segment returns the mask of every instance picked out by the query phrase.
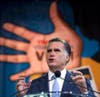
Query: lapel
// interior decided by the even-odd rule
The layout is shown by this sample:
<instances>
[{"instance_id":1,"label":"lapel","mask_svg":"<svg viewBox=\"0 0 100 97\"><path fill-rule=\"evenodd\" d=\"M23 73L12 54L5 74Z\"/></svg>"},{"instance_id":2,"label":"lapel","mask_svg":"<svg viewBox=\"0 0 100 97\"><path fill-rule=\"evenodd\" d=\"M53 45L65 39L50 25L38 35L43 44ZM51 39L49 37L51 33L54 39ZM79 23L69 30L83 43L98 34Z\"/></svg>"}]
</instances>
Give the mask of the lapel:
<instances>
[{"instance_id":1,"label":"lapel","mask_svg":"<svg viewBox=\"0 0 100 97\"><path fill-rule=\"evenodd\" d=\"M62 89L62 92L64 92L64 91L69 93L70 92L75 93L78 94L76 93L80 94L80 91L76 84L74 83L70 76L71 75L70 72L67 71L64 82ZM66 95L66 94L63 95L62 93L61 96L62 97L66 97ZM74 97L70 95L69 95L68 97ZM64 95L65 95L65 96L64 96Z\"/></svg>"},{"instance_id":2,"label":"lapel","mask_svg":"<svg viewBox=\"0 0 100 97\"><path fill-rule=\"evenodd\" d=\"M41 91L42 91L46 93L48 93L48 97L50 97L49 92L49 85L48 81L49 83L48 78L48 73L44 74L41 81L43 82L40 82L41 89L40 87Z\"/></svg>"}]
</instances>

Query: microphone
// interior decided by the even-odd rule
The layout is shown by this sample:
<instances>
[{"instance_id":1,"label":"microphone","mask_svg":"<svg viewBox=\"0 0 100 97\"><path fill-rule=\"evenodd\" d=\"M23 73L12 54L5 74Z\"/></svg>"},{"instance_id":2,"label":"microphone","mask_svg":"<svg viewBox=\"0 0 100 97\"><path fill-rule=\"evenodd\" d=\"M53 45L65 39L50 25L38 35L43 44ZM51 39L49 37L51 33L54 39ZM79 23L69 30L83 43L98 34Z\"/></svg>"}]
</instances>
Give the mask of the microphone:
<instances>
[{"instance_id":1,"label":"microphone","mask_svg":"<svg viewBox=\"0 0 100 97\"><path fill-rule=\"evenodd\" d=\"M59 71L57 71L54 73L57 79L59 77L59 78L66 81L71 84L72 83L74 82L72 80L72 82L67 80L61 77L60 76L61 76L61 72ZM100 92L94 90L83 86L81 85L77 85L79 86L86 89L91 91L92 92L96 92L94 93L100 94ZM70 75L75 76L79 75L72 72L70 72ZM79 94L83 97L83 96L87 94ZM71 94L72 94L72 93L71 92ZM76 93L76 95L77 95L77 94ZM96 96L95 95L95 97L96 97Z\"/></svg>"},{"instance_id":2,"label":"microphone","mask_svg":"<svg viewBox=\"0 0 100 97\"><path fill-rule=\"evenodd\" d=\"M61 76L61 72L59 71L57 71L54 73L56 78L57 78Z\"/></svg>"}]
</instances>

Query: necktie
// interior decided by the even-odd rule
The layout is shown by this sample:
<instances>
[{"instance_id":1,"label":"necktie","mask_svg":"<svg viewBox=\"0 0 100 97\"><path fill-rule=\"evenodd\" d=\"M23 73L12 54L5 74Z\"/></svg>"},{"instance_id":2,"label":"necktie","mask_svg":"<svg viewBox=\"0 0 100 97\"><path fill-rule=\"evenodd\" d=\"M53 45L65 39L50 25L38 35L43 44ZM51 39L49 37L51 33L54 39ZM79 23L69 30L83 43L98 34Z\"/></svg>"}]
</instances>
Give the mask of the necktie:
<instances>
[{"instance_id":1,"label":"necktie","mask_svg":"<svg viewBox=\"0 0 100 97\"><path fill-rule=\"evenodd\" d=\"M53 93L52 93L52 97L59 97L59 92L58 94L59 90L59 85L56 78L55 77L54 82L52 88L52 92L55 92Z\"/></svg>"}]
</instances>

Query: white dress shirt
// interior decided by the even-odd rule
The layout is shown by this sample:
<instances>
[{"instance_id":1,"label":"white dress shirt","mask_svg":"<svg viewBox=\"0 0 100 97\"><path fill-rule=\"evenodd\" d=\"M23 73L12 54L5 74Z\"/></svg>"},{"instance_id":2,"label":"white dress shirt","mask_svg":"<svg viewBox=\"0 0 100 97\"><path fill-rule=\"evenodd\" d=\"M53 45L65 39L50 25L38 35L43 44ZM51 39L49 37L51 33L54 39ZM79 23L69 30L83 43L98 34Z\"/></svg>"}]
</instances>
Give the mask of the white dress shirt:
<instances>
[{"instance_id":1,"label":"white dress shirt","mask_svg":"<svg viewBox=\"0 0 100 97\"><path fill-rule=\"evenodd\" d=\"M63 69L62 71L60 71L61 73L60 77L57 78L57 81L59 85L59 91L61 91L63 86L63 82L65 81L63 79L65 79L65 76L66 76L66 69ZM50 71L48 72L48 79L49 79L49 91L52 92L53 81L54 82L54 80L51 80L52 76L55 74L53 72ZM52 93L50 93L50 97L52 97L51 95L52 95ZM63 78L62 80L61 78ZM60 78L60 77L62 77Z\"/></svg>"}]
</instances>

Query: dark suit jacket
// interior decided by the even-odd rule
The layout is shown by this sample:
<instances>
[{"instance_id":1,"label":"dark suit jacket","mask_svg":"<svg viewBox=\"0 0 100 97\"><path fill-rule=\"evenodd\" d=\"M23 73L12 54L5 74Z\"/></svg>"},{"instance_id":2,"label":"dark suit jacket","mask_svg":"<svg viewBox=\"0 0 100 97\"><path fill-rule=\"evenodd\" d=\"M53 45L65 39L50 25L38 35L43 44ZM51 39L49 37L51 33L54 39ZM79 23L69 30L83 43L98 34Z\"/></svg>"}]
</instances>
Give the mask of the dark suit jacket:
<instances>
[{"instance_id":1,"label":"dark suit jacket","mask_svg":"<svg viewBox=\"0 0 100 97\"><path fill-rule=\"evenodd\" d=\"M29 89L27 93L27 94L31 94L44 92L49 93L49 87L48 80L48 74L44 74L43 76L37 79L33 80ZM77 86L72 80L70 76L70 73L67 71L63 86L62 91L64 91L68 92L72 91L72 94L64 93L66 94L61 94L61 97L83 97L81 96L74 96L80 94L81 94L81 93L78 87ZM92 89L90 85L90 81L87 79L86 78L87 85L89 89L90 90ZM92 91L89 91L88 95L91 95L89 96L87 97L95 97ZM48 97L49 97L49 95L48 93ZM84 97L86 97L85 95Z\"/></svg>"}]
</instances>

